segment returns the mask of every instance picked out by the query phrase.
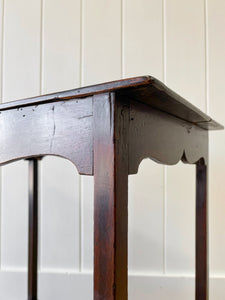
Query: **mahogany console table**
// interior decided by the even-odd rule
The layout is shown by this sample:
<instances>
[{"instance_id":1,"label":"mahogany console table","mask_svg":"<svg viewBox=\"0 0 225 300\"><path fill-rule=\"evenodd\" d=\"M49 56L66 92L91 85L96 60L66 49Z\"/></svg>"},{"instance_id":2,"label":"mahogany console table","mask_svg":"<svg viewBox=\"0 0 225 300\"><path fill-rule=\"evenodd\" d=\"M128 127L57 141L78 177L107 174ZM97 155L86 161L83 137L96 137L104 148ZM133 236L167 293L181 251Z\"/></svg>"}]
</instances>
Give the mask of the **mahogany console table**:
<instances>
[{"instance_id":1,"label":"mahogany console table","mask_svg":"<svg viewBox=\"0 0 225 300\"><path fill-rule=\"evenodd\" d=\"M89 175L94 175L94 300L127 300L127 247L128 215L127 209L128 203L128 174L137 173L138 167L143 158L148 157L160 163L171 165L176 164L179 160L196 166L196 300L208 300L207 228L207 175L208 153L208 130L224 128L157 80L149 76L144 76L92 86L6 103L0 105L0 141L1 145L0 160L1 165L21 159L29 159L29 247L28 270L28 300L37 300L38 198L38 159L46 155L57 155L68 159L74 163L80 174Z\"/></svg>"}]
</instances>

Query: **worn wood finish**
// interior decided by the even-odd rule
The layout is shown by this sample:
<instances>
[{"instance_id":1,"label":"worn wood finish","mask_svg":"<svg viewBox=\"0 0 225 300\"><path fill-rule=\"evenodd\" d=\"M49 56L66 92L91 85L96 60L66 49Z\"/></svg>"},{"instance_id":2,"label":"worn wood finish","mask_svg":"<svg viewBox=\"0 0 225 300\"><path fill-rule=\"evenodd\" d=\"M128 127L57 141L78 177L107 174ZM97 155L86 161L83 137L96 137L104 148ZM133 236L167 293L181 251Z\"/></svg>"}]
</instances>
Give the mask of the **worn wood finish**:
<instances>
[{"instance_id":1,"label":"worn wood finish","mask_svg":"<svg viewBox=\"0 0 225 300\"><path fill-rule=\"evenodd\" d=\"M224 128L157 80L149 76L139 77L102 84L13 102L0 105L0 165L24 158L32 158L30 162L29 213L29 269L28 280L29 300L36 300L37 296L37 164L36 158L46 155L56 155L64 157L72 161L76 166L80 174L94 175L94 300L127 300L127 239L128 221L127 204L128 174L135 174L142 159L148 157L160 163L174 165L180 160L190 164L196 164L197 172L196 207L196 300L206 300L208 296L207 233L207 175L208 153L208 130Z\"/></svg>"},{"instance_id":2,"label":"worn wood finish","mask_svg":"<svg viewBox=\"0 0 225 300\"><path fill-rule=\"evenodd\" d=\"M127 300L127 238L128 216L127 200L128 178L128 124L129 120L128 107L126 103L122 103L119 99L115 100L115 94L102 94L104 95L94 96L94 124L95 128L94 135L94 231L94 299L97 300Z\"/></svg>"},{"instance_id":3,"label":"worn wood finish","mask_svg":"<svg viewBox=\"0 0 225 300\"><path fill-rule=\"evenodd\" d=\"M204 158L207 163L208 157L208 153L207 149L208 145L208 138L207 131L202 129L195 125L174 117L165 113L152 108L144 104L131 101L130 118L129 143L129 174L133 174L137 173L139 164L145 158L150 158L159 163L170 165L176 164L181 160L186 163L193 164L197 162L200 158Z\"/></svg>"},{"instance_id":4,"label":"worn wood finish","mask_svg":"<svg viewBox=\"0 0 225 300\"><path fill-rule=\"evenodd\" d=\"M196 278L195 276L196 284L196 300L208 300L208 279L209 275L208 266L208 214L207 191L207 176L208 178L207 169L207 165L202 158L196 165Z\"/></svg>"},{"instance_id":5,"label":"worn wood finish","mask_svg":"<svg viewBox=\"0 0 225 300\"><path fill-rule=\"evenodd\" d=\"M142 76L140 77L130 78L81 88L46 95L17 101L13 101L8 103L4 103L0 105L0 111L3 110L31 105L36 105L45 103L84 97L96 94L108 92L116 92L121 94L125 98L130 97L139 102L143 102L150 106L187 121L196 125L204 129L220 129L224 128L196 107L177 94L155 78L151 76Z\"/></svg>"},{"instance_id":6,"label":"worn wood finish","mask_svg":"<svg viewBox=\"0 0 225 300\"><path fill-rule=\"evenodd\" d=\"M38 160L35 158L29 160L29 225L28 248L28 300L37 300L37 289L38 255Z\"/></svg>"},{"instance_id":7,"label":"worn wood finish","mask_svg":"<svg viewBox=\"0 0 225 300\"><path fill-rule=\"evenodd\" d=\"M141 77L138 77L109 82L101 84L93 85L61 92L57 93L53 93L36 97L28 98L20 100L12 101L5 103L0 104L0 111L3 110L31 105L36 105L44 103L53 102L64 100L68 100L78 98L85 97L97 94L116 91L129 88L134 87L141 85L147 85L149 82L149 76L145 76Z\"/></svg>"},{"instance_id":8,"label":"worn wood finish","mask_svg":"<svg viewBox=\"0 0 225 300\"><path fill-rule=\"evenodd\" d=\"M42 105L31 106L8 110L0 112L0 127L1 131L0 138L1 149L0 154L0 165L16 160L33 156L53 155L57 155L68 159L75 164L80 174L93 174L93 165L92 156L93 149L92 140L92 121L93 117L92 108L92 97L74 100L49 103Z\"/></svg>"}]
</instances>

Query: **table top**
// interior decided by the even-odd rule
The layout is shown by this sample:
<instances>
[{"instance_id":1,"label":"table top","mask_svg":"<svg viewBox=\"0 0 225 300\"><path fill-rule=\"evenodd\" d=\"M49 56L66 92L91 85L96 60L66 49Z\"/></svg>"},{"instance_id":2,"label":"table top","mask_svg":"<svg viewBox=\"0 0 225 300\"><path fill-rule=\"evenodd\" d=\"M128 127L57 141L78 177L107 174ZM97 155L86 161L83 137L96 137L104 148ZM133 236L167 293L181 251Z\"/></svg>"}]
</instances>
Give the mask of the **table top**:
<instances>
[{"instance_id":1,"label":"table top","mask_svg":"<svg viewBox=\"0 0 225 300\"><path fill-rule=\"evenodd\" d=\"M161 82L152 76L139 76L141 77L136 77L88 86L60 92L19 100L4 103L0 104L0 111L32 105L37 105L51 102L74 99L75 98L81 98L105 92L114 92L139 102L144 103L154 108L181 119L196 125L206 130L214 130L223 129L223 126L216 122L203 112L179 95L174 92Z\"/></svg>"}]
</instances>

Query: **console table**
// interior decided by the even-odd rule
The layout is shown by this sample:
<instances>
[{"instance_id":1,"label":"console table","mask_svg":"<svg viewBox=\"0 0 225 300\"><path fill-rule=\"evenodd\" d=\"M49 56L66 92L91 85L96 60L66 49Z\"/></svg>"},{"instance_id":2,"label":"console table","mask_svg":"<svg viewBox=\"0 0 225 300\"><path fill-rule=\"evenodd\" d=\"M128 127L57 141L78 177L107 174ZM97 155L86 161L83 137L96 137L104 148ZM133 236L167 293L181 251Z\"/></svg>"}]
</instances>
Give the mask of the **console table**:
<instances>
[{"instance_id":1,"label":"console table","mask_svg":"<svg viewBox=\"0 0 225 300\"><path fill-rule=\"evenodd\" d=\"M148 157L161 164L174 165L180 160L186 163L196 164L196 300L208 300L207 227L207 175L208 153L208 130L215 130L224 128L200 110L172 91L155 78L148 76L142 76L52 94L0 104L0 141L1 145L0 160L1 165L21 159L29 159L29 232L28 285L28 300L37 300L38 201L38 160L45 155L56 155L69 159L76 167L80 174L89 175L94 175L94 300L127 300L127 242L128 220L128 175L137 173L138 167L143 158Z\"/></svg>"}]
</instances>

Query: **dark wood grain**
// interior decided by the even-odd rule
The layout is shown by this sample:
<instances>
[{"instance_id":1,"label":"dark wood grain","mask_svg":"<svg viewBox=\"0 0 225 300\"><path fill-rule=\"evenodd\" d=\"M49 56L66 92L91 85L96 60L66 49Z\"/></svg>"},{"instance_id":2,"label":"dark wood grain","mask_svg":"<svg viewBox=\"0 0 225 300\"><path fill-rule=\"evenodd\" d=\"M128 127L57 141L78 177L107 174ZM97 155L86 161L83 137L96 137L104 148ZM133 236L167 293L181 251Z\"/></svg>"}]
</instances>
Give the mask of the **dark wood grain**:
<instances>
[{"instance_id":1,"label":"dark wood grain","mask_svg":"<svg viewBox=\"0 0 225 300\"><path fill-rule=\"evenodd\" d=\"M159 163L172 165L181 160L186 163L196 164L196 176L197 180L196 197L196 300L207 300L208 294L207 231L207 176L208 154L208 130L215 129L222 129L223 127L156 79L149 76L142 76L42 96L6 103L0 105L0 165L7 164L19 159L30 158L29 167L30 180L29 187L29 233L28 300L37 300L37 275L38 185L38 168L37 159L46 155L57 155L70 160L76 167L80 174L94 175L94 300L127 300L127 246L128 214L127 210L128 174L136 173L141 160L148 157Z\"/></svg>"},{"instance_id":2,"label":"dark wood grain","mask_svg":"<svg viewBox=\"0 0 225 300\"><path fill-rule=\"evenodd\" d=\"M131 97L133 100L144 103L151 107L180 119L188 122L198 126L203 129L210 130L214 130L223 129L223 126L216 122L203 112L199 109L169 88L161 82L155 78L151 77L149 84L145 85L140 85L136 87L130 87L130 89L117 91L125 97Z\"/></svg>"},{"instance_id":3,"label":"dark wood grain","mask_svg":"<svg viewBox=\"0 0 225 300\"><path fill-rule=\"evenodd\" d=\"M129 113L128 106L117 99L115 102L114 94L103 94L105 95L94 96L94 124L95 128L94 135L94 300L127 300L127 236L128 210L127 206L128 172L128 131Z\"/></svg>"},{"instance_id":4,"label":"dark wood grain","mask_svg":"<svg viewBox=\"0 0 225 300\"><path fill-rule=\"evenodd\" d=\"M77 98L81 98L98 94L103 93L117 91L115 90L127 89L141 85L148 85L154 77L146 76L141 76L139 77L131 78L108 82L95 85L85 86L85 87L68 90L34 97L8 102L0 104L0 111L8 109L32 105L37 105L46 103L73 99Z\"/></svg>"},{"instance_id":5,"label":"dark wood grain","mask_svg":"<svg viewBox=\"0 0 225 300\"><path fill-rule=\"evenodd\" d=\"M204 158L207 163L208 156L208 132L191 123L182 120L152 108L144 104L132 101L131 100L130 111L129 147L129 174L133 174L137 173L140 162L145 158L150 158L159 163L170 165L176 164L181 160L186 163L195 164L200 158Z\"/></svg>"},{"instance_id":6,"label":"dark wood grain","mask_svg":"<svg viewBox=\"0 0 225 300\"><path fill-rule=\"evenodd\" d=\"M113 91L121 94L124 98L129 97L133 98L135 101L142 102L152 107L194 124L204 129L210 130L224 128L222 126L213 120L203 112L179 95L170 89L157 79L151 76L142 76L140 77L124 79L91 86L45 95L1 104L0 107L0 111L13 108L20 108L24 106L67 100L74 98L86 97L91 95Z\"/></svg>"},{"instance_id":7,"label":"dark wood grain","mask_svg":"<svg viewBox=\"0 0 225 300\"><path fill-rule=\"evenodd\" d=\"M208 214L207 191L207 166L202 158L196 165L196 278L196 300L208 300L208 255Z\"/></svg>"},{"instance_id":8,"label":"dark wood grain","mask_svg":"<svg viewBox=\"0 0 225 300\"><path fill-rule=\"evenodd\" d=\"M92 97L80 100L80 99L50 103L34 106L30 106L17 109L13 109L0 112L0 142L1 146L0 157L0 164L4 164L15 160L33 156L56 155L69 159L76 167L79 173L88 175L93 174L93 144L92 123L93 119L92 102Z\"/></svg>"},{"instance_id":9,"label":"dark wood grain","mask_svg":"<svg viewBox=\"0 0 225 300\"><path fill-rule=\"evenodd\" d=\"M28 234L29 232L28 241L28 300L37 300L37 288L38 256L38 160L34 158L29 160L29 227Z\"/></svg>"}]
</instances>

